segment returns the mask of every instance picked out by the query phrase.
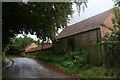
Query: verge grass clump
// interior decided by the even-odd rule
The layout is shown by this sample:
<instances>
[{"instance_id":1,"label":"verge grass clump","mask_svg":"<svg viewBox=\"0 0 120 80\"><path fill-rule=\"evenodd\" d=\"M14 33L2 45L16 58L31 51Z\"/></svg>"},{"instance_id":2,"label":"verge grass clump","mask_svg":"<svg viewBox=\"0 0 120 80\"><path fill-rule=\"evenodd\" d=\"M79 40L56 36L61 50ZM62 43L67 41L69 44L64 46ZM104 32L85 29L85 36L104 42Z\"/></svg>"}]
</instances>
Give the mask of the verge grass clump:
<instances>
[{"instance_id":1,"label":"verge grass clump","mask_svg":"<svg viewBox=\"0 0 120 80\"><path fill-rule=\"evenodd\" d=\"M59 54L47 54L40 56L39 57L40 60L46 61L59 67L67 72L71 73L75 73L76 74L79 69L85 69L88 65L88 58L87 60L88 56L88 52L87 49L79 49L73 52L69 52L71 53L69 55Z\"/></svg>"},{"instance_id":2,"label":"verge grass clump","mask_svg":"<svg viewBox=\"0 0 120 80\"><path fill-rule=\"evenodd\" d=\"M89 52L87 48L83 49L79 49L74 51L75 52L70 52L69 55L59 54L45 54L41 56L39 56L39 59L43 61L45 61L58 67L66 72L73 74L75 77L84 78L116 78L120 76L119 71L120 73L120 69L116 68L108 68L104 66L101 66L97 67L93 65L90 64L90 60L89 57L90 59L89 55L91 55L87 52Z\"/></svg>"}]
</instances>

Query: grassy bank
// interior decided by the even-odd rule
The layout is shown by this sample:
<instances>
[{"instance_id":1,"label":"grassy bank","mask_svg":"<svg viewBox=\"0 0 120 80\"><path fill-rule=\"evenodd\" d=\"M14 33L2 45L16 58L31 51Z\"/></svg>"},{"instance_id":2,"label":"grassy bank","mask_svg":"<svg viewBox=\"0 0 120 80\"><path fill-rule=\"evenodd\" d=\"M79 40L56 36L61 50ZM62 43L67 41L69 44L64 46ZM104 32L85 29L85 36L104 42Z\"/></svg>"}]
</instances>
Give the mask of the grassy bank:
<instances>
[{"instance_id":1,"label":"grassy bank","mask_svg":"<svg viewBox=\"0 0 120 80\"><path fill-rule=\"evenodd\" d=\"M54 65L67 72L74 74L75 77L86 78L117 78L119 77L120 79L120 69L116 68L112 67L114 68L107 68L103 66L97 67L93 66L89 64L89 60L87 59L89 59L88 54L86 49L82 49L84 50L79 50L72 52L68 55L52 54L47 54L39 57L39 59L47 62Z\"/></svg>"},{"instance_id":2,"label":"grassy bank","mask_svg":"<svg viewBox=\"0 0 120 80\"><path fill-rule=\"evenodd\" d=\"M88 50L86 49L80 49L78 50L77 50L68 54L65 55L61 54L45 54L40 56L30 55L18 56L21 57L36 58L42 61L45 61L58 67L66 72L74 74L75 77L84 78L120 78L120 69L113 67L109 68L111 67L108 68L103 65L104 66L101 66L97 67L90 64Z\"/></svg>"}]
</instances>

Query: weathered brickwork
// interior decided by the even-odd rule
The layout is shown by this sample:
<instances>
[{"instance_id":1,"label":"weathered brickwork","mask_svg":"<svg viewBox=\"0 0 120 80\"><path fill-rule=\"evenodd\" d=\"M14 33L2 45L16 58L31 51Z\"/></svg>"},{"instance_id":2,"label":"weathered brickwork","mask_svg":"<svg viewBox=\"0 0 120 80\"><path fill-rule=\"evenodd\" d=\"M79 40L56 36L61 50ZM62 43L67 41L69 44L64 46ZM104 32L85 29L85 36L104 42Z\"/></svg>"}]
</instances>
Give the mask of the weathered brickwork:
<instances>
[{"instance_id":1,"label":"weathered brickwork","mask_svg":"<svg viewBox=\"0 0 120 80\"><path fill-rule=\"evenodd\" d=\"M54 52L65 53L65 51L69 51L70 47L68 45L68 40L72 38L74 38L74 42L72 43L74 43L74 47L75 49L82 48L92 45L96 44L98 41L96 40L100 38L100 32L99 34L100 29L96 29L94 30L89 31L82 33L78 34L65 38L58 40L57 41L56 43L55 41L53 48L54 48Z\"/></svg>"},{"instance_id":2,"label":"weathered brickwork","mask_svg":"<svg viewBox=\"0 0 120 80\"><path fill-rule=\"evenodd\" d=\"M53 44L53 49L56 51L54 52L58 52L62 53L67 51L72 50L72 51L79 48L83 48L89 46L94 45L100 42L101 42L101 38L105 36L106 34L112 32L106 28L101 26L100 23L102 22L106 25L110 27L113 25L111 20L114 16L111 12L111 10L109 10L107 11L102 13L87 19L82 21L70 26L65 28L58 36L57 39L58 41Z\"/></svg>"}]
</instances>

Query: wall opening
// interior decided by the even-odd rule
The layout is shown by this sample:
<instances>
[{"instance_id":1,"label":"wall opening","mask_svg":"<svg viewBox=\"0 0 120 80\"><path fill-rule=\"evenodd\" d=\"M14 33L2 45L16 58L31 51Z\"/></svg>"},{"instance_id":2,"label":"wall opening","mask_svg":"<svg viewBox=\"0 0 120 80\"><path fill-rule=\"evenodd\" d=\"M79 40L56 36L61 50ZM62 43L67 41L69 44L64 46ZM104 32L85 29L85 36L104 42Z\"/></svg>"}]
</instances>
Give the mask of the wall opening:
<instances>
[{"instance_id":1,"label":"wall opening","mask_svg":"<svg viewBox=\"0 0 120 80\"><path fill-rule=\"evenodd\" d=\"M69 38L68 41L68 48L72 50L70 51L74 51L75 50L74 43L74 38Z\"/></svg>"}]
</instances>

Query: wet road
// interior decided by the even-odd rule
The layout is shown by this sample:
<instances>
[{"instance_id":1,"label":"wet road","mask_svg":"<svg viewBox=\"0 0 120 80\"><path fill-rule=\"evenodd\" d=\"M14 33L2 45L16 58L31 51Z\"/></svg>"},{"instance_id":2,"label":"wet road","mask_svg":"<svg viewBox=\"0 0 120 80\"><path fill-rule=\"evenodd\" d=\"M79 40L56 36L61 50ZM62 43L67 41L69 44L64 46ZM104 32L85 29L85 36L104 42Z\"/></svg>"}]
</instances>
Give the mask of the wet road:
<instances>
[{"instance_id":1,"label":"wet road","mask_svg":"<svg viewBox=\"0 0 120 80\"><path fill-rule=\"evenodd\" d=\"M58 74L43 67L43 66L33 59L27 58L10 58L14 61L13 65L12 62L11 62L5 66L4 66L2 70L4 71L2 72L3 74L3 78L61 78Z\"/></svg>"}]
</instances>

